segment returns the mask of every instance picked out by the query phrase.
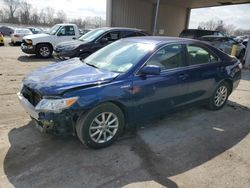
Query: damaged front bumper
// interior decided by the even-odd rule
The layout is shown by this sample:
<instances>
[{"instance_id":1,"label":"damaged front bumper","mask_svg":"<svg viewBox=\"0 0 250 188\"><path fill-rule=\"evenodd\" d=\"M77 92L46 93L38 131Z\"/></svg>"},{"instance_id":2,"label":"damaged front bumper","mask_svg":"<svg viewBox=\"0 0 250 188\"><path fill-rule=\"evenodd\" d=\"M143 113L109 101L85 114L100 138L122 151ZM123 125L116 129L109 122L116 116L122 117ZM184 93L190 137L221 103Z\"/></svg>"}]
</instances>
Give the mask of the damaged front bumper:
<instances>
[{"instance_id":1,"label":"damaged front bumper","mask_svg":"<svg viewBox=\"0 0 250 188\"><path fill-rule=\"evenodd\" d=\"M32 120L34 120L35 124L36 127L43 133L65 134L75 134L74 128L75 126L75 121L71 118L74 116L68 112L55 113L49 112L41 112L37 111L33 105L19 92L17 95L20 103L28 114L31 116Z\"/></svg>"}]
</instances>

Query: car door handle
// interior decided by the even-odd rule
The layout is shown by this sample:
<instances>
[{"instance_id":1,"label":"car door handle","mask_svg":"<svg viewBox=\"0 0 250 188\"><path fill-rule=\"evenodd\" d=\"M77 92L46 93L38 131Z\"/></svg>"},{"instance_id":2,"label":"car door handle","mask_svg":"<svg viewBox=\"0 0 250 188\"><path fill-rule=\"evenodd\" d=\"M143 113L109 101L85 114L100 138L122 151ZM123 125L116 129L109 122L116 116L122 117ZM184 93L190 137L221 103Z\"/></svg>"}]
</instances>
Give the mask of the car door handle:
<instances>
[{"instance_id":1,"label":"car door handle","mask_svg":"<svg viewBox=\"0 0 250 188\"><path fill-rule=\"evenodd\" d=\"M180 79L185 80L189 75L185 73L183 74L181 74L177 77Z\"/></svg>"}]
</instances>

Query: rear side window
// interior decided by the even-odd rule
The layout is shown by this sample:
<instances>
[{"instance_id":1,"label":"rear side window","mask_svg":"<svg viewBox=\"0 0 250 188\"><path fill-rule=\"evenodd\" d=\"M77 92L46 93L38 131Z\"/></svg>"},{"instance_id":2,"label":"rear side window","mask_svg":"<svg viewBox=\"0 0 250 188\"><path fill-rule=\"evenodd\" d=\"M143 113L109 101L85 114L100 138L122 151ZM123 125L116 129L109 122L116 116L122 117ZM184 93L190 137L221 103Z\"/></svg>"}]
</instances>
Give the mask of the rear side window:
<instances>
[{"instance_id":1,"label":"rear side window","mask_svg":"<svg viewBox=\"0 0 250 188\"><path fill-rule=\"evenodd\" d=\"M155 65L161 67L162 70L172 69L175 68L182 67L184 66L183 55L183 49L182 45L176 44L175 45L171 45L164 47L156 52L152 57L148 60L147 65Z\"/></svg>"},{"instance_id":2,"label":"rear side window","mask_svg":"<svg viewBox=\"0 0 250 188\"><path fill-rule=\"evenodd\" d=\"M144 36L146 35L140 32L132 31L121 31L121 38L134 37L140 36Z\"/></svg>"},{"instance_id":3,"label":"rear side window","mask_svg":"<svg viewBox=\"0 0 250 188\"><path fill-rule=\"evenodd\" d=\"M189 65L195 65L202 64L215 63L219 61L219 58L202 47L195 45L188 45L187 48L188 55Z\"/></svg>"}]
</instances>

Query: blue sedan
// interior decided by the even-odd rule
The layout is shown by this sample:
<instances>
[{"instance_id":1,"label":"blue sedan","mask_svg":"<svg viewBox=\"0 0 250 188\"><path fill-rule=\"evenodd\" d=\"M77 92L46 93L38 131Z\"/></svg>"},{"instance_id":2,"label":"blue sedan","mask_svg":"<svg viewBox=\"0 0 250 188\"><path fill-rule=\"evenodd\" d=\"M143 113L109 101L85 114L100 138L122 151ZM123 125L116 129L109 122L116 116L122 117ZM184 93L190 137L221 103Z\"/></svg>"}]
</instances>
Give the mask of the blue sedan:
<instances>
[{"instance_id":1,"label":"blue sedan","mask_svg":"<svg viewBox=\"0 0 250 188\"><path fill-rule=\"evenodd\" d=\"M160 37L134 37L120 40L109 45L81 61L77 58L72 59L58 63L54 63L46 67L41 68L30 73L23 80L23 85L21 90L18 94L19 101L35 122L37 127L44 132L51 132L59 134L66 133L77 135L80 141L90 147L95 148L105 147L113 143L123 131L126 125L130 125L160 116L181 107L198 102L204 102L211 110L219 110L224 106L229 96L238 85L241 77L242 65L238 60L207 44L195 40L187 39Z\"/></svg>"}]
</instances>

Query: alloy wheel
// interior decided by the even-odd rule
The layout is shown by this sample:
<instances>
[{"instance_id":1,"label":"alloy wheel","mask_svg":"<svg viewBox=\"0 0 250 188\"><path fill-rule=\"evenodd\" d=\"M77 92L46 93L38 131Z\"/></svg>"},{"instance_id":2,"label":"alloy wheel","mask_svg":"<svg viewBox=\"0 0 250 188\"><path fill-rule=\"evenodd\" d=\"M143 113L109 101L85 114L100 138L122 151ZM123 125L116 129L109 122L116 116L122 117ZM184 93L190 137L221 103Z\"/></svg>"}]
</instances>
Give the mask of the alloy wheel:
<instances>
[{"instance_id":1,"label":"alloy wheel","mask_svg":"<svg viewBox=\"0 0 250 188\"><path fill-rule=\"evenodd\" d=\"M91 124L89 128L89 133L91 140L97 143L105 143L112 139L115 135L118 129L119 125L118 117L113 113L111 112L103 112L95 117Z\"/></svg>"},{"instance_id":2,"label":"alloy wheel","mask_svg":"<svg viewBox=\"0 0 250 188\"><path fill-rule=\"evenodd\" d=\"M42 55L40 56L47 57L50 55L50 49L48 47L44 46L45 47L41 47L39 51L39 53Z\"/></svg>"},{"instance_id":3,"label":"alloy wheel","mask_svg":"<svg viewBox=\"0 0 250 188\"><path fill-rule=\"evenodd\" d=\"M224 104L227 99L227 96L228 90L226 86L223 85L221 86L217 89L214 99L214 102L215 106L220 107Z\"/></svg>"}]
</instances>

